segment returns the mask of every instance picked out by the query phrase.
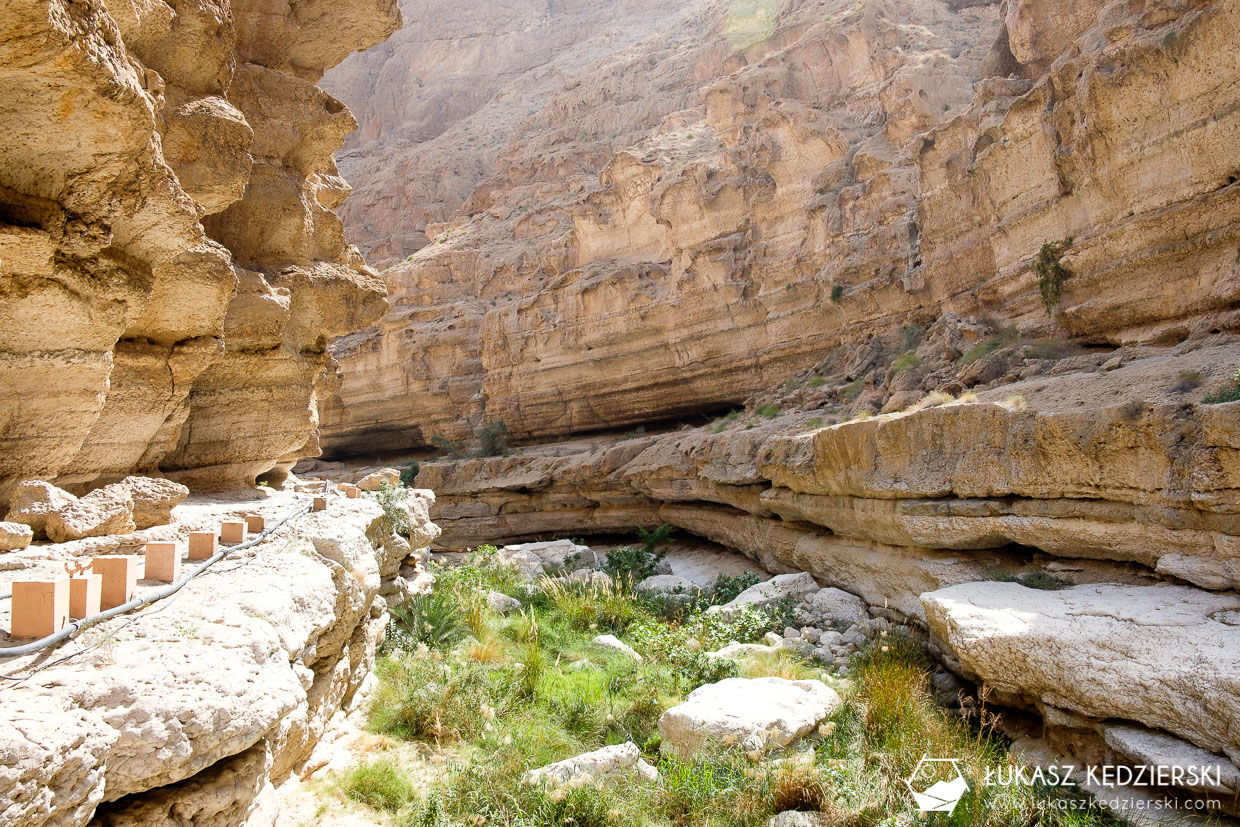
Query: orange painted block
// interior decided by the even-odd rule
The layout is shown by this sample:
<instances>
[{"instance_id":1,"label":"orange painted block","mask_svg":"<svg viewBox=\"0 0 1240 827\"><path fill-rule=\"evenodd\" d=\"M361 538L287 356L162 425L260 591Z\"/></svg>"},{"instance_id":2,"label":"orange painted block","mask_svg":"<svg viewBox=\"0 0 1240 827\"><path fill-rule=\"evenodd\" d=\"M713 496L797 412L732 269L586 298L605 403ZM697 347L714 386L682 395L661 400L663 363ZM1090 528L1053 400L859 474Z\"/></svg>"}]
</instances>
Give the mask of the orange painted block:
<instances>
[{"instance_id":1,"label":"orange painted block","mask_svg":"<svg viewBox=\"0 0 1240 827\"><path fill-rule=\"evenodd\" d=\"M361 492L359 488L354 485L350 485L346 492L348 498L353 499L360 498Z\"/></svg>"},{"instance_id":2,"label":"orange painted block","mask_svg":"<svg viewBox=\"0 0 1240 827\"><path fill-rule=\"evenodd\" d=\"M69 576L65 574L47 580L17 581L12 583L10 636L17 638L43 638L58 631L68 622L69 606Z\"/></svg>"},{"instance_id":3,"label":"orange painted block","mask_svg":"<svg viewBox=\"0 0 1240 827\"><path fill-rule=\"evenodd\" d=\"M188 542L188 559L193 560L205 560L215 555L218 550L218 537L213 531L194 531L189 533Z\"/></svg>"},{"instance_id":4,"label":"orange painted block","mask_svg":"<svg viewBox=\"0 0 1240 827\"><path fill-rule=\"evenodd\" d=\"M237 544L245 541L246 537L246 523L243 521L225 521L221 523L219 536L221 542L229 544Z\"/></svg>"},{"instance_id":5,"label":"orange painted block","mask_svg":"<svg viewBox=\"0 0 1240 827\"><path fill-rule=\"evenodd\" d=\"M265 528L265 518L256 514L250 514L245 517L246 526L248 531L252 533L261 533Z\"/></svg>"},{"instance_id":6,"label":"orange painted block","mask_svg":"<svg viewBox=\"0 0 1240 827\"><path fill-rule=\"evenodd\" d=\"M100 607L105 610L127 603L134 597L137 581L137 557L128 555L95 557L91 569L102 576L101 598Z\"/></svg>"},{"instance_id":7,"label":"orange painted block","mask_svg":"<svg viewBox=\"0 0 1240 827\"><path fill-rule=\"evenodd\" d=\"M69 616L75 619L84 619L98 613L101 609L102 576L98 574L87 574L70 578Z\"/></svg>"},{"instance_id":8,"label":"orange painted block","mask_svg":"<svg viewBox=\"0 0 1240 827\"><path fill-rule=\"evenodd\" d=\"M327 509L327 498L324 496L315 496L313 502L313 511L323 511Z\"/></svg>"},{"instance_id":9,"label":"orange painted block","mask_svg":"<svg viewBox=\"0 0 1240 827\"><path fill-rule=\"evenodd\" d=\"M181 570L181 557L180 552L175 542L152 541L147 543L145 547L145 567L144 578L166 583L172 583L180 578Z\"/></svg>"}]
</instances>

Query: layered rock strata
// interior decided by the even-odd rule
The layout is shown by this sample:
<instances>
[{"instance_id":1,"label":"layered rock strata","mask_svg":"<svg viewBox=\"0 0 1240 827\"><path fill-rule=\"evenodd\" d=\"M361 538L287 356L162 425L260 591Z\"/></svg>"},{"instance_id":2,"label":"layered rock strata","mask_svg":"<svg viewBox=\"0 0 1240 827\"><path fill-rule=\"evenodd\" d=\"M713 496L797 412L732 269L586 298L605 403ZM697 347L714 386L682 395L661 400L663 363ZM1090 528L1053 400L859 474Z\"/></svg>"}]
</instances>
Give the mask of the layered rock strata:
<instances>
[{"instance_id":1,"label":"layered rock strata","mask_svg":"<svg viewBox=\"0 0 1240 827\"><path fill-rule=\"evenodd\" d=\"M188 823L207 825L275 824L274 786L300 769L334 714L352 702L369 673L387 622L387 598L401 600L411 589L401 572L412 575L439 531L426 515L433 498L428 492L414 492L403 505L413 531L399 538L386 529L383 510L371 499L333 499L331 508L290 523L260 545L230 557L162 603L87 629L57 650L55 659L4 661L5 674L28 677L0 691L0 755L7 770L0 780L0 825L50 825ZM93 546L68 544L28 550L21 578L61 569L61 559L100 553L101 537ZM191 503L197 509L174 527L177 535L216 524L230 509ZM275 516L296 504L283 495L266 504L246 503L238 507Z\"/></svg>"},{"instance_id":2,"label":"layered rock strata","mask_svg":"<svg viewBox=\"0 0 1240 827\"><path fill-rule=\"evenodd\" d=\"M7 90L0 105L0 288L0 440L0 497L19 479L33 477L82 486L140 471L164 471L213 485L249 481L315 451L316 395L335 375L326 340L372 322L383 311L383 287L344 239L340 222L331 211L348 191L330 156L355 125L343 104L314 87L318 77L352 50L378 42L399 25L399 12L389 0L289 3L18 0L0 10L0 80Z\"/></svg>"},{"instance_id":3,"label":"layered rock strata","mask_svg":"<svg viewBox=\"0 0 1240 827\"><path fill-rule=\"evenodd\" d=\"M937 389L948 380L921 369L890 375L884 369L923 333L968 317L1048 346L1128 347L1196 342L1236 329L1238 288L1237 66L1230 49L1240 18L1232 5L1202 2L981 3L805 2L771 4L768 27L743 29L732 4L702 0L689 24L661 31L571 76L514 134L496 168L451 220L429 230L436 241L384 274L394 302L381 324L332 345L345 367L344 384L323 408L326 450L340 455L418 448L436 436L461 440L488 421L503 420L515 440L542 439L655 422L734 406L807 368L829 364L827 391L863 382L863 405L875 413L895 397ZM365 204L352 220L359 233L400 209L388 200ZM370 117L385 125L402 121L381 99ZM418 164L437 164L437 147L419 145Z\"/></svg>"}]
</instances>

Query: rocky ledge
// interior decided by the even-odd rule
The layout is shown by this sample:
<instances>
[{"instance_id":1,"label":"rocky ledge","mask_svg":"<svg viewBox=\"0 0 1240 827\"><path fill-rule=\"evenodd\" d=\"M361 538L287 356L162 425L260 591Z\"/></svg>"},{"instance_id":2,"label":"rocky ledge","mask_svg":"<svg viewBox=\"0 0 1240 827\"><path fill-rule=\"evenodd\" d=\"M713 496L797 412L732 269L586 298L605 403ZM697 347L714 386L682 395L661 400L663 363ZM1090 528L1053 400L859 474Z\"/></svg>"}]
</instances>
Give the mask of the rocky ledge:
<instances>
[{"instance_id":1,"label":"rocky ledge","mask_svg":"<svg viewBox=\"0 0 1240 827\"><path fill-rule=\"evenodd\" d=\"M387 622L387 600L400 600L415 588L425 550L439 533L427 515L434 496L421 491L411 493L399 508L411 527L406 537L391 533L384 511L373 498L333 498L328 511L311 513L281 527L259 545L227 557L173 596L143 610L83 629L69 642L40 656L3 661L4 684L0 689L0 825L126 825L176 823L203 825L274 825L279 808L275 785L298 773L335 715L359 701ZM63 570L63 563L102 552L136 552L144 539L171 539L252 512L266 515L270 523L308 497L274 492L268 499L227 501L193 498L176 508L174 525L62 544L41 544L5 556L4 591L13 579ZM139 594L156 588L142 580Z\"/></svg>"}]
</instances>

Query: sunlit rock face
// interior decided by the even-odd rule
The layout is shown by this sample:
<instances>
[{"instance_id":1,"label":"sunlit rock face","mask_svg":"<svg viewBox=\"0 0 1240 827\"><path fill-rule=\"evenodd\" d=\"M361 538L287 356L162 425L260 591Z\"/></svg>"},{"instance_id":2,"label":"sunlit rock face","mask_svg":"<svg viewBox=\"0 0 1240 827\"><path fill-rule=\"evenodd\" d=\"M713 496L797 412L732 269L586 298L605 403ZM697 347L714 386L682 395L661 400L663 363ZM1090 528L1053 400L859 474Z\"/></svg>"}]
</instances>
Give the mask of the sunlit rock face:
<instances>
[{"instance_id":1,"label":"sunlit rock face","mask_svg":"<svg viewBox=\"0 0 1240 827\"><path fill-rule=\"evenodd\" d=\"M390 2L168 2L17 0L1 9L0 76L7 90L0 105L5 142L0 147L0 381L6 393L0 404L0 495L19 478L37 477L83 485L135 471L176 473L209 485L251 480L315 449L315 389L333 372L326 341L374 321L383 310L383 287L345 240L339 220L331 212L347 191L330 156L355 124L343 104L313 86L324 70L353 50L376 43L399 25L399 11Z\"/></svg>"},{"instance_id":2,"label":"sunlit rock face","mask_svg":"<svg viewBox=\"0 0 1240 827\"><path fill-rule=\"evenodd\" d=\"M466 57L442 75L418 68L437 56L449 24L413 10L399 46L356 60L330 79L352 101L373 81L381 90L416 75L414 102L379 93L368 104L363 132L345 161L363 192L347 213L350 232L394 266L385 272L392 307L380 324L332 345L344 368L344 383L322 408L327 453L413 448L436 435L458 439L487 420L503 419L516 439L540 439L725 409L842 349L856 353L910 325L929 328L947 314L987 316L1026 335L1099 344L1172 343L1235 326L1237 224L1235 61L1219 58L1237 28L1237 10L1217 3L1037 3L843 2L728 3L699 0L665 11L635 43L540 41L538 47L584 57L550 82L542 69L486 74L483 59ZM1043 306L1036 267L1043 245L1061 243L1068 278L1051 314ZM482 74L495 90L484 104L452 94L466 78ZM482 17L468 24L488 32L509 30ZM538 25L553 31L562 15L550 11ZM595 15L620 15L625 6L605 5ZM453 189L431 197L433 180Z\"/></svg>"}]
</instances>

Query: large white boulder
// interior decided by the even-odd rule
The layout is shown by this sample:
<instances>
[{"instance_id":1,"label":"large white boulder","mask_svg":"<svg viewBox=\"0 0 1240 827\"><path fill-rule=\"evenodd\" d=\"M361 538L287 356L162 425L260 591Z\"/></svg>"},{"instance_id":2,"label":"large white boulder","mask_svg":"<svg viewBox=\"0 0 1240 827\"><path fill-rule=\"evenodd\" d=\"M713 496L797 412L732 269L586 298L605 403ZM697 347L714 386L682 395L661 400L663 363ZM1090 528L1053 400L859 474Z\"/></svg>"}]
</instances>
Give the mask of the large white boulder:
<instances>
[{"instance_id":1,"label":"large white boulder","mask_svg":"<svg viewBox=\"0 0 1240 827\"><path fill-rule=\"evenodd\" d=\"M596 646L614 651L624 655L637 662L642 662L642 656L630 647L611 634L606 634L597 636L592 640L592 644Z\"/></svg>"},{"instance_id":2,"label":"large white boulder","mask_svg":"<svg viewBox=\"0 0 1240 827\"><path fill-rule=\"evenodd\" d=\"M609 746L526 772L522 777L522 782L532 785L546 783L553 786L574 786L582 784L638 778L652 781L658 778L658 771L642 759L640 750L636 744L628 742L624 744Z\"/></svg>"},{"instance_id":3,"label":"large white boulder","mask_svg":"<svg viewBox=\"0 0 1240 827\"><path fill-rule=\"evenodd\" d=\"M837 709L842 700L834 690L817 680L796 681L772 677L754 679L732 678L700 687L692 692L683 703L665 711L658 722L663 751L686 759L705 747L736 747L749 751L763 751L784 746L807 734Z\"/></svg>"},{"instance_id":4,"label":"large white boulder","mask_svg":"<svg viewBox=\"0 0 1240 827\"><path fill-rule=\"evenodd\" d=\"M597 567L598 563L597 555L587 546L576 544L569 540L546 541L509 545L502 548L500 552L524 552L534 555L547 569L561 569L576 570L583 566Z\"/></svg>"},{"instance_id":5,"label":"large white boulder","mask_svg":"<svg viewBox=\"0 0 1240 827\"><path fill-rule=\"evenodd\" d=\"M779 575L748 588L727 604L711 607L708 612L727 612L744 608L756 608L775 604L784 600L798 601L819 591L820 587L811 575L805 572Z\"/></svg>"},{"instance_id":6,"label":"large white boulder","mask_svg":"<svg viewBox=\"0 0 1240 827\"><path fill-rule=\"evenodd\" d=\"M635 590L639 592L653 594L678 594L693 595L702 591L702 587L693 581L675 575L665 574L657 574L643 580L636 585Z\"/></svg>"},{"instance_id":7,"label":"large white boulder","mask_svg":"<svg viewBox=\"0 0 1240 827\"><path fill-rule=\"evenodd\" d=\"M808 610L819 625L848 627L865 619L865 603L859 597L837 588L828 587L811 594L806 601Z\"/></svg>"},{"instance_id":8,"label":"large white boulder","mask_svg":"<svg viewBox=\"0 0 1240 827\"><path fill-rule=\"evenodd\" d=\"M1084 585L1057 591L1034 590L1015 583L979 582L950 587L921 595L932 636L967 676L977 678L1001 696L1029 699L1098 719L1125 719L1176 735L1208 750L1225 754L1234 762L1240 762L1240 627L1227 622L1233 612L1240 611L1240 597L1181 586Z\"/></svg>"},{"instance_id":9,"label":"large white boulder","mask_svg":"<svg viewBox=\"0 0 1240 827\"><path fill-rule=\"evenodd\" d=\"M498 591L492 590L488 592L487 599L489 609L499 615L505 615L513 611L520 610L522 605L520 601L510 596Z\"/></svg>"}]
</instances>

